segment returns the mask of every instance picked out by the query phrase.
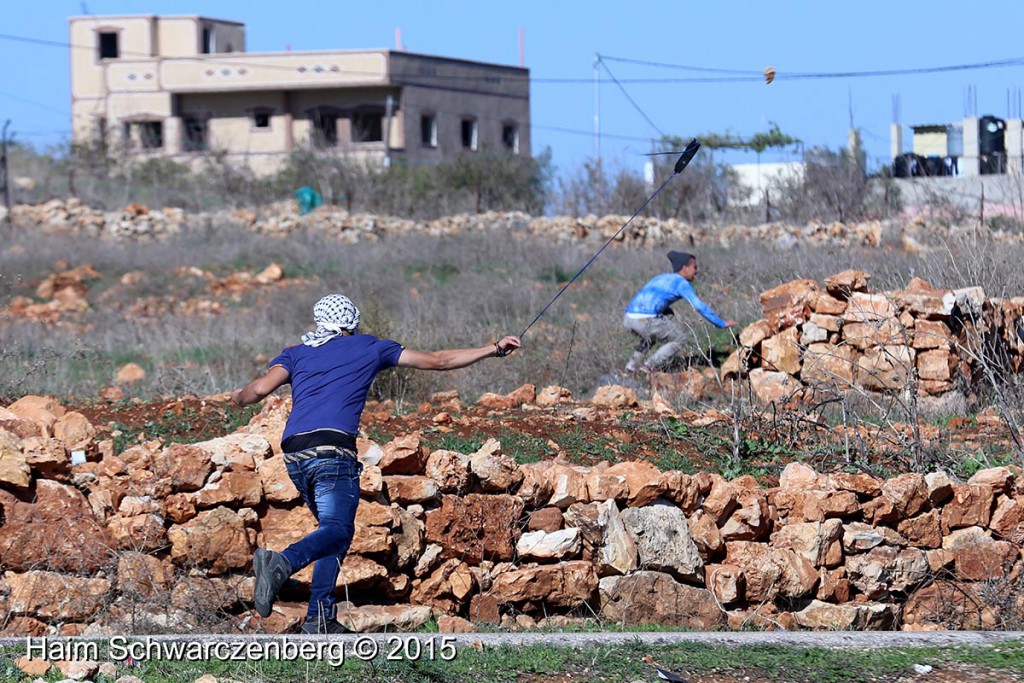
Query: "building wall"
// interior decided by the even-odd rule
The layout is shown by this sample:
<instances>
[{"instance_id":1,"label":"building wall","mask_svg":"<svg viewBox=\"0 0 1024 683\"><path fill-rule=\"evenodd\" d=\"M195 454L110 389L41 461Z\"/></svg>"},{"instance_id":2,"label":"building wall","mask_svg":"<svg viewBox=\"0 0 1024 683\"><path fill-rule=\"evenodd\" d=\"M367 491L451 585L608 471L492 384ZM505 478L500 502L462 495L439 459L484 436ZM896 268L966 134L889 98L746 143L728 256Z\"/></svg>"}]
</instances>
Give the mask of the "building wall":
<instances>
[{"instance_id":1,"label":"building wall","mask_svg":"<svg viewBox=\"0 0 1024 683\"><path fill-rule=\"evenodd\" d=\"M70 20L71 41L84 47L72 51L72 128L76 142L94 141L101 122L106 127L108 143L122 140L125 121L130 124L127 138L137 141L141 122L161 122L164 146L144 151L148 154L164 154L186 160L203 154L182 151L186 119L196 115L206 121L207 149L242 158L260 157L263 165L314 143L315 111L337 137L333 149L344 155L406 158L413 162L434 161L466 151L485 153L504 151L503 126L514 125L518 138L515 152L530 155L529 73L526 69L385 50L244 54L244 25L192 16L132 16L124 17L78 17ZM378 120L383 140L352 141L352 115ZM119 55L116 59L99 59L97 29L117 31ZM437 118L437 148L422 146L421 117L426 112ZM476 127L476 150L464 149L462 120L474 120ZM256 128L252 113L264 108L269 115L269 127ZM212 32L211 54L202 54L204 26Z\"/></svg>"},{"instance_id":2,"label":"building wall","mask_svg":"<svg viewBox=\"0 0 1024 683\"><path fill-rule=\"evenodd\" d=\"M947 133L943 132L931 132L927 133L915 133L913 136L913 150L915 154L926 157L931 156L937 156L944 157L948 155Z\"/></svg>"},{"instance_id":3,"label":"building wall","mask_svg":"<svg viewBox=\"0 0 1024 683\"><path fill-rule=\"evenodd\" d=\"M242 154L276 154L285 152L288 138L286 128L287 118L285 114L285 93L279 92L218 93L185 94L178 97L178 112L180 116L195 115L208 119L208 138L210 150L228 150ZM270 111L269 127L260 129L254 126L253 112L258 109L266 109Z\"/></svg>"},{"instance_id":4,"label":"building wall","mask_svg":"<svg viewBox=\"0 0 1024 683\"><path fill-rule=\"evenodd\" d=\"M478 141L477 152L487 153L505 151L501 131L506 123L516 124L519 137L518 154L530 156L529 70L520 68L443 59L427 55L392 52L389 59L391 80L403 86L401 107L404 114L404 145L402 156L412 162L430 162L468 151L462 145L462 120L473 119L477 122ZM420 121L424 115L434 115L437 126L437 148L423 146Z\"/></svg>"},{"instance_id":5,"label":"building wall","mask_svg":"<svg viewBox=\"0 0 1024 683\"><path fill-rule=\"evenodd\" d=\"M776 163L752 163L734 164L730 167L736 174L742 186L749 190L744 202L747 206L754 206L764 201L765 191L777 187L782 183L802 179L805 169L803 162L780 162Z\"/></svg>"}]
</instances>

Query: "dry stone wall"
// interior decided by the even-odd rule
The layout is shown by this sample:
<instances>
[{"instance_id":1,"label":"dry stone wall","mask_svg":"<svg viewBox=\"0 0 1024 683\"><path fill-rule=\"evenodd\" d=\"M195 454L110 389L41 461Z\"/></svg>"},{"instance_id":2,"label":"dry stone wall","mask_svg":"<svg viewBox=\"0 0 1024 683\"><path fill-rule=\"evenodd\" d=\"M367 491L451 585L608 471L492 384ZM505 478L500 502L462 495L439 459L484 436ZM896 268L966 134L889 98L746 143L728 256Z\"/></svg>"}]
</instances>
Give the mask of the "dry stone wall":
<instances>
[{"instance_id":1,"label":"dry stone wall","mask_svg":"<svg viewBox=\"0 0 1024 683\"><path fill-rule=\"evenodd\" d=\"M558 626L592 615L616 624L660 623L691 628L920 629L1000 627L1019 615L1024 527L1024 482L1015 468L993 467L959 483L943 473L905 474L886 480L844 472L820 473L798 462L785 467L777 487L763 488L749 475L728 481L717 474L662 471L645 460L581 467L560 460L518 464L492 439L475 453L427 449L416 433L382 444L359 440L363 473L355 536L338 581L347 600L340 619L354 630L413 629L435 616L443 629L472 629L474 624L496 623L511 627ZM301 621L312 568L299 571L267 620L250 613L252 596L251 557L256 546L280 550L315 528L275 451L290 405L286 398L273 398L247 427L222 437L189 445L148 442L115 454L110 441L96 441L93 426L52 398L29 396L0 410L0 621L4 635L101 635L120 633L203 631L284 632ZM507 396L484 396L483 405L559 406L573 412L609 409L664 410L657 402L640 404L631 390L612 386L590 405L577 406L563 388L526 386ZM432 402L443 412L459 408L450 391ZM86 451L87 463L72 465L69 453L74 448Z\"/></svg>"},{"instance_id":2,"label":"dry stone wall","mask_svg":"<svg viewBox=\"0 0 1024 683\"><path fill-rule=\"evenodd\" d=\"M449 216L431 220L416 220L369 214L351 214L342 208L324 205L305 215L300 215L294 202L280 202L254 208L190 213L178 208L153 209L134 203L116 211L99 211L73 198L52 200L40 205L16 205L12 210L13 224L20 229L119 240L162 239L190 227L231 226L262 234L285 236L301 230L319 233L350 243L411 234L445 236L491 230L528 236L534 235L566 241L593 238L607 239L616 234L629 216L532 216L519 212L492 212ZM912 253L940 245L960 229L922 217L853 223L811 223L804 225L769 223L757 225L692 225L678 220L639 216L617 238L618 243L630 246L659 246L668 244L727 245L748 241L774 244L786 248L799 244L880 247L899 247ZM1024 238L1021 232L992 229L986 235L996 243L1020 243Z\"/></svg>"},{"instance_id":3,"label":"dry stone wall","mask_svg":"<svg viewBox=\"0 0 1024 683\"><path fill-rule=\"evenodd\" d=\"M923 396L940 395L955 389L969 388L991 371L1019 373L1024 359L1024 297L989 298L980 286L954 290L937 288L916 277L903 290L871 292L868 273L852 270L829 277L821 284L812 280L793 280L759 295L764 317L744 329L739 336L740 346L723 365L722 372L725 378L749 378L752 391L762 402L782 404L794 398L813 396L815 392L837 393L856 388L874 392L910 389Z\"/></svg>"}]
</instances>

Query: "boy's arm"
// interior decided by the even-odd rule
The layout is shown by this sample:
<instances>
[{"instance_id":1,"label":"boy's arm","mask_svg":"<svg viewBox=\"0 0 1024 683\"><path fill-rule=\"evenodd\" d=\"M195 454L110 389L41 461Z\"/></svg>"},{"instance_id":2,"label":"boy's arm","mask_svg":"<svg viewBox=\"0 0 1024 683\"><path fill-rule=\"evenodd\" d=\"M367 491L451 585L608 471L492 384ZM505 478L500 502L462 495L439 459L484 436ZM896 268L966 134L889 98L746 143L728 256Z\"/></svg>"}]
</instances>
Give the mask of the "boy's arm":
<instances>
[{"instance_id":1,"label":"boy's arm","mask_svg":"<svg viewBox=\"0 0 1024 683\"><path fill-rule=\"evenodd\" d=\"M684 286L680 288L680 294L698 313L712 324L719 328L725 328L736 324L734 320L727 321L718 316L712 309L697 296L692 286L687 281Z\"/></svg>"},{"instance_id":2,"label":"boy's arm","mask_svg":"<svg viewBox=\"0 0 1024 683\"><path fill-rule=\"evenodd\" d=\"M507 336L498 342L486 346L470 349L454 349L435 351L417 351L409 349L403 349L398 361L398 366L427 370L451 370L466 367L488 357L499 357L507 355L513 352L521 346L520 340L513 336Z\"/></svg>"},{"instance_id":3,"label":"boy's arm","mask_svg":"<svg viewBox=\"0 0 1024 683\"><path fill-rule=\"evenodd\" d=\"M290 375L281 365L274 365L264 375L252 381L244 387L233 390L231 396L236 405L242 407L259 402L282 385L288 382Z\"/></svg>"}]
</instances>

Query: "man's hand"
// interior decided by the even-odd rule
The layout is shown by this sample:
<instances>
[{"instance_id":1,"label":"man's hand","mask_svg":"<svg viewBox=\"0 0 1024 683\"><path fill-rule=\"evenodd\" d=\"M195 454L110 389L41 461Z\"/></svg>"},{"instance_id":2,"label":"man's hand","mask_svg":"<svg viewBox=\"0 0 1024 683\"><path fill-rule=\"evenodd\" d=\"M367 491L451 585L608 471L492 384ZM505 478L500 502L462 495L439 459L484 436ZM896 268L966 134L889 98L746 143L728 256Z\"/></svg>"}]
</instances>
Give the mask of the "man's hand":
<instances>
[{"instance_id":1,"label":"man's hand","mask_svg":"<svg viewBox=\"0 0 1024 683\"><path fill-rule=\"evenodd\" d=\"M237 406L244 407L241 400L242 388L237 388L232 390L230 394L232 402Z\"/></svg>"},{"instance_id":2,"label":"man's hand","mask_svg":"<svg viewBox=\"0 0 1024 683\"><path fill-rule=\"evenodd\" d=\"M733 320L726 320L725 323L725 327L728 328L740 325L737 321Z\"/></svg>"},{"instance_id":3,"label":"man's hand","mask_svg":"<svg viewBox=\"0 0 1024 683\"><path fill-rule=\"evenodd\" d=\"M502 357L511 354L517 349L521 348L522 344L520 338L516 336L507 336L495 343L498 357Z\"/></svg>"}]
</instances>

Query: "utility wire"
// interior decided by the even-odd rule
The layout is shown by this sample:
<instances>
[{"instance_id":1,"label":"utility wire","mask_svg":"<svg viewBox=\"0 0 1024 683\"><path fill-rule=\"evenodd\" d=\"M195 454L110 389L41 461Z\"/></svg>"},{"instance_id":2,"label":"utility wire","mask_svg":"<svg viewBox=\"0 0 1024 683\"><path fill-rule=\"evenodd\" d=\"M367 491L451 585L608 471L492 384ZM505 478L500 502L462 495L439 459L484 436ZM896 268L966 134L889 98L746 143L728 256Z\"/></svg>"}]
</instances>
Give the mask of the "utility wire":
<instances>
[{"instance_id":1,"label":"utility wire","mask_svg":"<svg viewBox=\"0 0 1024 683\"><path fill-rule=\"evenodd\" d=\"M763 80L763 70L728 69L668 63L605 55L601 55L602 64L605 60L661 68L710 73L729 74L719 77L618 78L619 83L648 84L706 83L711 84L757 82ZM829 72L778 72L775 80L803 80L893 76L937 73L1020 66L1024 66L1024 56L1000 60L933 67L881 70ZM237 61L223 55L249 53L215 53L192 56L188 58L216 65L294 72L296 67L250 61ZM44 46L70 49L95 50L95 46L77 45L72 43L4 33L0 33L0 39ZM524 80L538 84L579 84L592 85L591 78L536 77L510 74L498 77L509 81ZM493 80L494 76L449 75L439 74L428 75L416 74L408 77L413 80L462 81ZM123 50L120 54L148 59L157 57L147 52ZM345 70L345 74L379 76L379 72ZM312 57L315 53L294 52L285 54L300 56L307 54Z\"/></svg>"},{"instance_id":2,"label":"utility wire","mask_svg":"<svg viewBox=\"0 0 1024 683\"><path fill-rule=\"evenodd\" d=\"M296 68L292 66L235 60L223 56L229 54L236 54L256 56L265 56L260 53L212 53L172 59L189 59L203 62L212 66L232 66L250 69L260 69L295 72ZM625 78L620 80L624 83L647 84L703 83L750 82L761 80L762 75L737 78ZM532 84L551 84L558 85L573 84L592 85L592 78L552 77L537 77L522 75L509 74L497 77L509 81L528 81ZM0 33L0 40L4 40L67 49L96 50L94 46L78 45L66 42ZM496 76L490 75L474 76L470 75L440 74L414 74L407 76L411 81L420 80L453 81L492 81ZM146 52L122 50L120 54L141 59L155 59L158 57ZM379 76L380 72L375 72L345 69L344 73L352 75ZM284 54L292 56L308 56L313 57L316 53L293 52Z\"/></svg>"},{"instance_id":3,"label":"utility wire","mask_svg":"<svg viewBox=\"0 0 1024 683\"><path fill-rule=\"evenodd\" d=\"M763 78L763 70L745 70L702 67L674 64L629 58L602 55L602 58L611 61L654 67L701 72L718 73L741 75L753 77L758 79Z\"/></svg>"},{"instance_id":4,"label":"utility wire","mask_svg":"<svg viewBox=\"0 0 1024 683\"><path fill-rule=\"evenodd\" d=\"M923 74L1018 66L1024 65L1024 56L1006 59L981 62L932 67L879 70L830 72L777 72L776 80L788 79L793 80L844 78ZM613 56L603 55L604 60L677 70L747 75L756 79L763 76L763 70L743 70L710 68L679 64L673 64Z\"/></svg>"},{"instance_id":5,"label":"utility wire","mask_svg":"<svg viewBox=\"0 0 1024 683\"><path fill-rule=\"evenodd\" d=\"M62 116L68 116L69 112L57 108L43 103L4 91L0 91L0 96L6 97L11 99L17 101L59 114Z\"/></svg>"},{"instance_id":6,"label":"utility wire","mask_svg":"<svg viewBox=\"0 0 1024 683\"><path fill-rule=\"evenodd\" d=\"M665 134L661 129L647 114L632 97L604 62L600 55L597 55L597 60L600 66L602 66L630 103L653 128L664 138Z\"/></svg>"}]
</instances>

